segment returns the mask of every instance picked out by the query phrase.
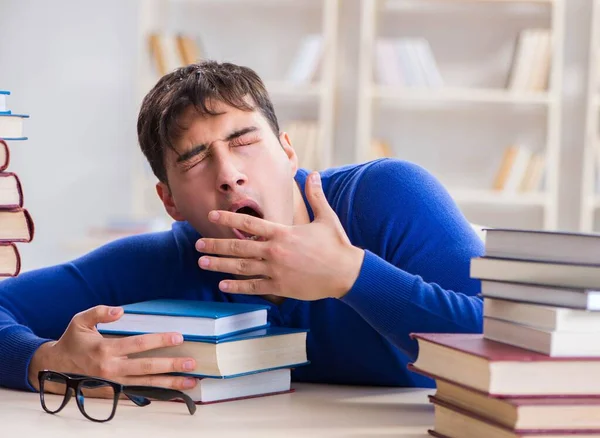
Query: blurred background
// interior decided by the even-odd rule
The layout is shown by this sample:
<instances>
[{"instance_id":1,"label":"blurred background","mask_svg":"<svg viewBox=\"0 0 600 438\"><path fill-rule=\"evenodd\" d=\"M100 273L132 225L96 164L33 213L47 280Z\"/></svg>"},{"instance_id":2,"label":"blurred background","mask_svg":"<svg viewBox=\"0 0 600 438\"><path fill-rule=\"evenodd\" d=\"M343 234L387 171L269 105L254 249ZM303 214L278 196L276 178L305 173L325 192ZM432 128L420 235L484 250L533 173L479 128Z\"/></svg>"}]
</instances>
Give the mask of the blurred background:
<instances>
[{"instance_id":1,"label":"blurred background","mask_svg":"<svg viewBox=\"0 0 600 438\"><path fill-rule=\"evenodd\" d=\"M254 68L265 80L283 128L289 131L304 167L318 169L390 156L415 162L431 172L443 182L471 222L482 226L583 231L600 230L598 183L598 151L600 3L593 0L5 0L0 0L0 90L11 92L0 96L0 111L12 111L12 117L0 116L0 130L8 126L27 140L7 140L11 159L6 171L16 172L23 188L24 204L35 225L34 240L17 245L22 256L22 271L72 259L109 240L128 234L171 227L154 191L155 180L138 149L135 123L141 99L161 75L179 66L205 58L238 63ZM28 119L15 118L13 114L28 114Z\"/></svg>"}]
</instances>

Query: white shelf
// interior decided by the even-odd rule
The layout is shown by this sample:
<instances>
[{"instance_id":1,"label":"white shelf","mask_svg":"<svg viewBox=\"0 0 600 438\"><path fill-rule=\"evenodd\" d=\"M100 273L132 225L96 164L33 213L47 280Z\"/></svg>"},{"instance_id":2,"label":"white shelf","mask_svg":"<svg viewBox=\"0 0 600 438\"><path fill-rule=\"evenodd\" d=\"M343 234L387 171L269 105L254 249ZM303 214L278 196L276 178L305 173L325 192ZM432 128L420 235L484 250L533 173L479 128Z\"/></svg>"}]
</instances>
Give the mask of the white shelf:
<instances>
[{"instance_id":1,"label":"white shelf","mask_svg":"<svg viewBox=\"0 0 600 438\"><path fill-rule=\"evenodd\" d=\"M502 89L471 89L467 88L459 89L444 88L438 89L412 89L396 87L388 87L374 86L371 93L372 98L377 99L382 101L399 103L420 101L418 102L446 103L459 102L470 103L515 104L540 105L549 105L553 100L552 96L548 93L525 93Z\"/></svg>"},{"instance_id":2,"label":"white shelf","mask_svg":"<svg viewBox=\"0 0 600 438\"><path fill-rule=\"evenodd\" d=\"M273 7L281 6L287 8L291 6L306 8L307 7L321 7L321 3L317 1L308 1L304 0L300 1L296 0L166 0L169 2L175 4L185 4L183 3L197 4L209 6L221 6L228 7L233 6L238 7L242 5L252 7L258 6Z\"/></svg>"},{"instance_id":3,"label":"white shelf","mask_svg":"<svg viewBox=\"0 0 600 438\"><path fill-rule=\"evenodd\" d=\"M267 90L271 96L276 97L292 98L315 99L320 97L323 89L322 85L318 83L310 84L298 84L282 81L271 81L265 83Z\"/></svg>"},{"instance_id":4,"label":"white shelf","mask_svg":"<svg viewBox=\"0 0 600 438\"><path fill-rule=\"evenodd\" d=\"M546 205L548 201L548 196L544 193L535 192L531 193L507 192L488 190L449 189L450 194L457 203L462 204L476 204L526 206L538 206L542 207Z\"/></svg>"},{"instance_id":5,"label":"white shelf","mask_svg":"<svg viewBox=\"0 0 600 438\"><path fill-rule=\"evenodd\" d=\"M598 113L600 109L600 94L597 90L600 85L599 53L600 49L600 0L594 0L591 21L591 32L588 51L589 50L586 116L585 139L585 144L583 156L580 204L580 232L594 232L595 216L596 210L600 209L600 197L596 192L596 175L598 163L598 137L600 127Z\"/></svg>"},{"instance_id":6,"label":"white shelf","mask_svg":"<svg viewBox=\"0 0 600 438\"><path fill-rule=\"evenodd\" d=\"M386 0L384 10L391 12L414 13L428 13L456 11L458 5L462 11L467 13L472 12L473 6L490 6L492 12L497 13L499 6L511 13L526 14L536 14L554 5L555 0Z\"/></svg>"}]
</instances>

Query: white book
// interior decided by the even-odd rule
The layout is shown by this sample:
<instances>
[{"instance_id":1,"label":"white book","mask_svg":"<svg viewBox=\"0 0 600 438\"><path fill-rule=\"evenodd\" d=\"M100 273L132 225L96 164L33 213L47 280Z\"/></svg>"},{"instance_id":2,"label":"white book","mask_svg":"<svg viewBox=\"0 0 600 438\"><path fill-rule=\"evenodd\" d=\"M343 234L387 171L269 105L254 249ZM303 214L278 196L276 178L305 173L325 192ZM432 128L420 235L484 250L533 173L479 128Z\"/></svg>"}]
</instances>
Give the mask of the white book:
<instances>
[{"instance_id":1,"label":"white book","mask_svg":"<svg viewBox=\"0 0 600 438\"><path fill-rule=\"evenodd\" d=\"M415 38L414 43L418 58L423 71L426 83L431 88L440 88L445 84L441 75L436 61L430 44L428 40L424 38Z\"/></svg>"},{"instance_id":2,"label":"white book","mask_svg":"<svg viewBox=\"0 0 600 438\"><path fill-rule=\"evenodd\" d=\"M528 148L519 146L517 149L517 153L503 189L504 191L513 193L518 191L522 181L526 173L532 155L532 151Z\"/></svg>"},{"instance_id":3,"label":"white book","mask_svg":"<svg viewBox=\"0 0 600 438\"><path fill-rule=\"evenodd\" d=\"M532 67L531 60L535 54L538 35L536 29L527 29L522 31L519 35L513 61L512 69L510 77L509 88L516 91L522 91L527 89L527 84L531 73Z\"/></svg>"},{"instance_id":4,"label":"white book","mask_svg":"<svg viewBox=\"0 0 600 438\"><path fill-rule=\"evenodd\" d=\"M600 291L588 289L564 288L559 287L531 284L512 283L508 282L483 280L481 283L481 293L484 299L490 298L494 298L519 302L587 310L594 311L600 310Z\"/></svg>"},{"instance_id":5,"label":"white book","mask_svg":"<svg viewBox=\"0 0 600 438\"><path fill-rule=\"evenodd\" d=\"M600 337L598 333L590 332L583 333L573 332L560 332L545 330L505 321L484 317L483 332L484 338L545 354L552 357L600 357Z\"/></svg>"},{"instance_id":6,"label":"white book","mask_svg":"<svg viewBox=\"0 0 600 438\"><path fill-rule=\"evenodd\" d=\"M323 37L319 34L312 34L304 37L299 50L290 67L287 73L287 80L293 83L308 83L314 80L323 55L324 47Z\"/></svg>"},{"instance_id":7,"label":"white book","mask_svg":"<svg viewBox=\"0 0 600 438\"><path fill-rule=\"evenodd\" d=\"M213 378L200 378L194 388L182 391L188 395L196 402L201 404L221 401L225 401L278 393L287 392L291 391L291 372L289 368L279 369L223 379Z\"/></svg>"},{"instance_id":8,"label":"white book","mask_svg":"<svg viewBox=\"0 0 600 438\"><path fill-rule=\"evenodd\" d=\"M376 79L379 84L387 86L401 86L404 82L402 75L402 71L399 62L395 49L393 41L385 38L379 38L375 44L375 69Z\"/></svg>"},{"instance_id":9,"label":"white book","mask_svg":"<svg viewBox=\"0 0 600 438\"><path fill-rule=\"evenodd\" d=\"M541 305L537 304L516 302L512 301L492 298L486 298L484 301L484 316L492 318L524 325L543 330L565 332L592 333L596 333L600 335L600 312L592 312L583 310Z\"/></svg>"},{"instance_id":10,"label":"white book","mask_svg":"<svg viewBox=\"0 0 600 438\"><path fill-rule=\"evenodd\" d=\"M396 42L396 49L402 73L403 78L405 78L405 85L410 88L419 87L426 85L423 80L420 66L416 57L412 52L410 39L401 39Z\"/></svg>"},{"instance_id":11,"label":"white book","mask_svg":"<svg viewBox=\"0 0 600 438\"><path fill-rule=\"evenodd\" d=\"M8 115L4 114L5 115L0 114L0 138L7 140L24 138L23 131L24 124L23 122L24 116L13 114Z\"/></svg>"}]
</instances>

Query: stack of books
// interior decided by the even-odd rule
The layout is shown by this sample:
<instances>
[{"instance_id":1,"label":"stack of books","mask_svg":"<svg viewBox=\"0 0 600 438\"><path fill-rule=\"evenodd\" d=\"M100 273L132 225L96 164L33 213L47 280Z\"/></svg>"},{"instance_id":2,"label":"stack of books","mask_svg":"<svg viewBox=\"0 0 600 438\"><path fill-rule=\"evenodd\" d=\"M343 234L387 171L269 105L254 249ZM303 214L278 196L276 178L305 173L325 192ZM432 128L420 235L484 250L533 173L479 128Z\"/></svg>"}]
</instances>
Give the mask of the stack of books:
<instances>
[{"instance_id":1,"label":"stack of books","mask_svg":"<svg viewBox=\"0 0 600 438\"><path fill-rule=\"evenodd\" d=\"M23 192L21 182L17 174L8 170L10 163L10 149L7 142L27 140L23 135L23 122L27 115L13 113L8 106L9 91L0 90L0 277L13 277L19 275L21 268L21 258L19 250L15 243L28 243L33 239L34 227L30 213L24 206Z\"/></svg>"},{"instance_id":2,"label":"stack of books","mask_svg":"<svg viewBox=\"0 0 600 438\"><path fill-rule=\"evenodd\" d=\"M435 410L435 427L429 434L440 437L554 437L571 436L600 437L600 311L600 257L600 235L575 233L498 229L487 230L485 256L473 259L471 265L471 277L481 279L484 310L483 334L464 334L416 333L412 335L419 343L419 355L410 369L436 379L437 392L430 398Z\"/></svg>"},{"instance_id":3,"label":"stack of books","mask_svg":"<svg viewBox=\"0 0 600 438\"><path fill-rule=\"evenodd\" d=\"M118 320L110 323L98 324L97 329L105 337L119 337L150 333L177 332L183 334L184 342L177 346L156 349L132 355L128 357L190 357L196 360L196 369L173 374L194 376L200 380L194 389L184 391L198 404L226 401L291 392L291 369L308 363L306 348L307 329L300 329L271 327L268 321L267 306L239 303L162 299L135 303L123 306L125 314Z\"/></svg>"}]
</instances>

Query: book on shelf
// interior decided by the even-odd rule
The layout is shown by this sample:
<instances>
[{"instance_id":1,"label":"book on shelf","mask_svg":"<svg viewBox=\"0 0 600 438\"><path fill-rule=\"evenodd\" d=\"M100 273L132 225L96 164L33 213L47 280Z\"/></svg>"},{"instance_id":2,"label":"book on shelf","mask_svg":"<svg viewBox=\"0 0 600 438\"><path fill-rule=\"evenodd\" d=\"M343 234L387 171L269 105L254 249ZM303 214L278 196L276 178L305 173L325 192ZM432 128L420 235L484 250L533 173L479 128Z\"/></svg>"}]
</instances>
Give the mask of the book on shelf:
<instances>
[{"instance_id":1,"label":"book on shelf","mask_svg":"<svg viewBox=\"0 0 600 438\"><path fill-rule=\"evenodd\" d=\"M297 52L288 68L285 78L288 81L295 84L307 84L318 80L319 73L324 55L325 46L322 34L308 34L302 38Z\"/></svg>"},{"instance_id":2,"label":"book on shelf","mask_svg":"<svg viewBox=\"0 0 600 438\"><path fill-rule=\"evenodd\" d=\"M438 89L445 85L430 44L427 39L420 37L408 37L399 39L385 38L378 38L375 43L374 52L374 71L377 82L382 85L409 88L425 88Z\"/></svg>"},{"instance_id":3,"label":"book on shelf","mask_svg":"<svg viewBox=\"0 0 600 438\"><path fill-rule=\"evenodd\" d=\"M369 160L373 160L381 158L388 158L394 156L393 151L390 144L386 140L380 139L372 139L371 144Z\"/></svg>"},{"instance_id":4,"label":"book on shelf","mask_svg":"<svg viewBox=\"0 0 600 438\"><path fill-rule=\"evenodd\" d=\"M539 92L546 91L548 88L552 57L552 32L548 29L535 28L531 29L525 29L519 32L516 43L511 64L507 86L508 90L530 92Z\"/></svg>"},{"instance_id":5,"label":"book on shelf","mask_svg":"<svg viewBox=\"0 0 600 438\"><path fill-rule=\"evenodd\" d=\"M134 332L155 333L176 331L186 336L211 339L216 339L254 329L267 327L267 306L242 303L201 301L197 300L167 299L159 299L123 305L124 315L116 321L98 324L97 328L104 333L119 332Z\"/></svg>"},{"instance_id":6,"label":"book on shelf","mask_svg":"<svg viewBox=\"0 0 600 438\"><path fill-rule=\"evenodd\" d=\"M202 56L202 51L196 39L187 34L170 32L153 32L148 37L148 41L150 56L154 69L158 75L162 76L180 67L198 62Z\"/></svg>"},{"instance_id":7,"label":"book on shelf","mask_svg":"<svg viewBox=\"0 0 600 438\"><path fill-rule=\"evenodd\" d=\"M322 166L320 157L319 142L319 126L318 122L309 120L291 120L284 123L282 127L284 131L288 133L292 146L297 154L300 167L312 170L320 170Z\"/></svg>"},{"instance_id":8,"label":"book on shelf","mask_svg":"<svg viewBox=\"0 0 600 438\"><path fill-rule=\"evenodd\" d=\"M512 145L505 148L501 161L492 185L493 190L511 193L524 193L540 191L542 187L545 164L545 155L540 152L534 152L530 149L526 147L517 145Z\"/></svg>"}]
</instances>

